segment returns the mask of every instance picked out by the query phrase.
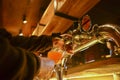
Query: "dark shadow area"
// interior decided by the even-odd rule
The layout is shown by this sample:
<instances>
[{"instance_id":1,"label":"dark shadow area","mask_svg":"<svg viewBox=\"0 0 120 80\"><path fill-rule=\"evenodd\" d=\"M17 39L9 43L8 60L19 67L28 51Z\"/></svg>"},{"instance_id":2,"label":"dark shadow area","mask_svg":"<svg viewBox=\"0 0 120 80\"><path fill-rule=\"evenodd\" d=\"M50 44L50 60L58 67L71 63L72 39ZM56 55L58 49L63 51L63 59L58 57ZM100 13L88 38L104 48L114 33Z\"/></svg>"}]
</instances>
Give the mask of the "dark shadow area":
<instances>
[{"instance_id":1,"label":"dark shadow area","mask_svg":"<svg viewBox=\"0 0 120 80\"><path fill-rule=\"evenodd\" d=\"M2 14L3 9L2 11L3 7L2 9L3 6L2 5L2 0L0 0L0 27L4 26L3 25L3 21L2 18L3 20Z\"/></svg>"},{"instance_id":2,"label":"dark shadow area","mask_svg":"<svg viewBox=\"0 0 120 80\"><path fill-rule=\"evenodd\" d=\"M87 13L91 18L93 26L95 24L101 25L102 24L107 24L107 23L120 25L120 9L119 11L120 7L120 0L101 0L98 4Z\"/></svg>"}]
</instances>

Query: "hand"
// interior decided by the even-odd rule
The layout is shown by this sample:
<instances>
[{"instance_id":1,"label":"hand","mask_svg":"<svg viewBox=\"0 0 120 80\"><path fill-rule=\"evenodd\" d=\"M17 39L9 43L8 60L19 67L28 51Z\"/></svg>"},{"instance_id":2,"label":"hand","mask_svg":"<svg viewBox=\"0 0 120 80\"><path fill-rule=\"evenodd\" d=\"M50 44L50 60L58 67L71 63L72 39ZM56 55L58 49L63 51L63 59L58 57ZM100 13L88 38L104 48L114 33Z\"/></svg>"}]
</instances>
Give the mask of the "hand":
<instances>
[{"instance_id":1,"label":"hand","mask_svg":"<svg viewBox=\"0 0 120 80\"><path fill-rule=\"evenodd\" d=\"M57 38L53 39L53 48L56 48L63 49L64 45L64 40L60 38Z\"/></svg>"},{"instance_id":2,"label":"hand","mask_svg":"<svg viewBox=\"0 0 120 80\"><path fill-rule=\"evenodd\" d=\"M53 69L54 69L54 65L55 65L54 61L48 58L42 57L40 57L40 63L41 61L40 67L40 71L38 75L39 78L44 79L49 79L51 77Z\"/></svg>"},{"instance_id":3,"label":"hand","mask_svg":"<svg viewBox=\"0 0 120 80\"><path fill-rule=\"evenodd\" d=\"M75 45L73 44L73 40L72 37L74 37L70 34L62 34L61 36L64 40L65 43L64 46L65 49L68 53L73 54L73 49L74 51Z\"/></svg>"},{"instance_id":4,"label":"hand","mask_svg":"<svg viewBox=\"0 0 120 80\"><path fill-rule=\"evenodd\" d=\"M53 48L56 47L54 48L58 48L64 51L64 50L71 54L72 54L74 49L76 46L73 42L72 37L72 35L70 34L61 34L63 35L59 35L63 38L58 38L53 40Z\"/></svg>"},{"instance_id":5,"label":"hand","mask_svg":"<svg viewBox=\"0 0 120 80\"><path fill-rule=\"evenodd\" d=\"M65 37L70 38L73 36L70 34L62 34L61 37Z\"/></svg>"}]
</instances>

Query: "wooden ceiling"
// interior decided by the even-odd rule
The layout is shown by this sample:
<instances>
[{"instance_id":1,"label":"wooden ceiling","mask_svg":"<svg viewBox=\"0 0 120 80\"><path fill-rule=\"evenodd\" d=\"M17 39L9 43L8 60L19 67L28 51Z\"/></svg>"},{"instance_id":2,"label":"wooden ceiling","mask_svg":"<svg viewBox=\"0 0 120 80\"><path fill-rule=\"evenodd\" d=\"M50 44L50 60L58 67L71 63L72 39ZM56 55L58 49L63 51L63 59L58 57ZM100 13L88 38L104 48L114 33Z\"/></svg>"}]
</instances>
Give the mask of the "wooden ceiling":
<instances>
[{"instance_id":1,"label":"wooden ceiling","mask_svg":"<svg viewBox=\"0 0 120 80\"><path fill-rule=\"evenodd\" d=\"M54 1L56 0L1 0L0 3L0 26L5 28L9 31L14 35L18 34L21 30L25 36L28 36L32 34L33 30L36 33L33 33L33 34L37 35L44 34L49 35L54 32L62 32L62 33L66 30L72 25L73 21L62 17L58 16L55 15L54 5ZM64 0L57 0L58 2L58 6L56 10L60 12L73 17L80 18L82 16L94 6L101 0L98 0ZM26 24L23 24L23 18L26 18L27 22ZM39 28L39 30L35 31L34 30L35 28ZM40 34L35 34L38 33Z\"/></svg>"},{"instance_id":2,"label":"wooden ceiling","mask_svg":"<svg viewBox=\"0 0 120 80\"><path fill-rule=\"evenodd\" d=\"M120 17L119 15L120 11L118 9L120 8L119 5L120 0L56 0L58 2L55 10L54 2L55 0L0 0L0 27L4 27L14 35L18 34L21 30L25 36L28 36L32 34L35 35L40 35L42 34L49 35L53 33L59 32L62 33L69 29L75 20L76 19L80 18L84 15L88 13L91 17L94 22L94 23L98 23L100 24L108 22L115 22L113 23L119 22ZM23 18L26 18L27 22L26 24L23 24ZM104 18L104 19L101 18L105 17Z\"/></svg>"},{"instance_id":3,"label":"wooden ceiling","mask_svg":"<svg viewBox=\"0 0 120 80\"><path fill-rule=\"evenodd\" d=\"M35 28L38 22L46 9L50 2L50 0L1 0L0 3L0 22L1 20L0 26L3 27L4 27L13 34L15 35L16 33L17 35L22 28L23 33L26 35L32 34L31 33L32 29ZM23 17L25 17L27 21L27 24L23 24Z\"/></svg>"},{"instance_id":4,"label":"wooden ceiling","mask_svg":"<svg viewBox=\"0 0 120 80\"><path fill-rule=\"evenodd\" d=\"M46 11L42 17L40 21L40 24L44 24L45 26L38 25L36 29L33 34L36 35L42 35L40 34L51 35L53 33L58 33L58 32L62 33L66 31L68 29L69 29L71 25L72 25L75 20L75 19L79 19L81 17L86 13L97 4L100 0L91 0L93 1L87 0L57 0L58 2L57 1L57 6L54 6L54 1L51 1L51 2Z\"/></svg>"}]
</instances>

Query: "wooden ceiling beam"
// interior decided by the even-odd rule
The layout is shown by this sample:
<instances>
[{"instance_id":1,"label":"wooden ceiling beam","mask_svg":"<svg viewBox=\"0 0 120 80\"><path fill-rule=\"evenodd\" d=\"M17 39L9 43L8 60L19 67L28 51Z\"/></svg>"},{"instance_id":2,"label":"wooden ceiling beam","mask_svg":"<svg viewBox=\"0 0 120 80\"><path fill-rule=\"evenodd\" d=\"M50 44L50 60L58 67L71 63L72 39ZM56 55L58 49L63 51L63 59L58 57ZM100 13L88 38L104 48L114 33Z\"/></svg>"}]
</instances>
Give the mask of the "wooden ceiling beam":
<instances>
[{"instance_id":1,"label":"wooden ceiling beam","mask_svg":"<svg viewBox=\"0 0 120 80\"><path fill-rule=\"evenodd\" d=\"M34 30L32 35L37 35L38 36L42 34L42 31L43 33L46 28L46 26L39 25L41 24L46 25L50 22L48 21L52 21L51 20L54 15L54 0L52 0L44 13L39 22L35 30Z\"/></svg>"},{"instance_id":2,"label":"wooden ceiling beam","mask_svg":"<svg viewBox=\"0 0 120 80\"><path fill-rule=\"evenodd\" d=\"M40 35L42 34L49 35L51 35L53 33L64 33L68 28L69 30L69 28L73 23L73 21L69 19L67 19L63 17L55 15L55 10L54 3L52 0L52 5L48 7L48 8L43 16L43 18L39 21L42 23L44 23L44 21L46 25L40 33L39 31ZM93 1L89 0L58 0L58 6L56 8L56 12L58 12L74 17L79 18L81 17L86 13L97 4L100 0L91 0Z\"/></svg>"}]
</instances>

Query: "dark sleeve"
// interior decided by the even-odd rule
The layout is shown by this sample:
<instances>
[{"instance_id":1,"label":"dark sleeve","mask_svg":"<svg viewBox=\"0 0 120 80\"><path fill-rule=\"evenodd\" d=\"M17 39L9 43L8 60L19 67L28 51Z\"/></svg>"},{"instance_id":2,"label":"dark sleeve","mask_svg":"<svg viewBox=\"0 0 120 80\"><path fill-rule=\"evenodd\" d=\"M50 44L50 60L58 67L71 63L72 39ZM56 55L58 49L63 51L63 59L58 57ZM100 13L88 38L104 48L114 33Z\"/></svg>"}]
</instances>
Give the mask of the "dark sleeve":
<instances>
[{"instance_id":1,"label":"dark sleeve","mask_svg":"<svg viewBox=\"0 0 120 80\"><path fill-rule=\"evenodd\" d=\"M56 37L60 37L61 39L60 34L61 33L53 33L53 34L49 36L47 35L42 35L38 37L38 36L25 37L23 36L16 36L12 37L10 41L12 42L10 43L14 46L17 46L25 49L31 51L36 52L36 51L44 56L47 56L48 51L50 51L52 47L52 39Z\"/></svg>"},{"instance_id":2,"label":"dark sleeve","mask_svg":"<svg viewBox=\"0 0 120 80\"><path fill-rule=\"evenodd\" d=\"M18 47L14 47L10 44L8 39L2 36L0 36L0 80L32 80L34 76L37 72L40 64L38 58L32 53L26 51Z\"/></svg>"},{"instance_id":3,"label":"dark sleeve","mask_svg":"<svg viewBox=\"0 0 120 80\"><path fill-rule=\"evenodd\" d=\"M52 37L51 36L43 35L38 37L36 36L27 37L21 36L16 36L11 38L11 41L10 41L13 46L18 46L27 50L32 51L36 51L40 50L41 51L46 49L52 47Z\"/></svg>"}]
</instances>

